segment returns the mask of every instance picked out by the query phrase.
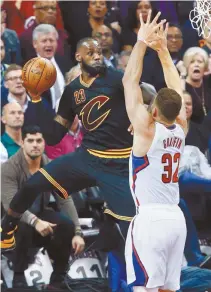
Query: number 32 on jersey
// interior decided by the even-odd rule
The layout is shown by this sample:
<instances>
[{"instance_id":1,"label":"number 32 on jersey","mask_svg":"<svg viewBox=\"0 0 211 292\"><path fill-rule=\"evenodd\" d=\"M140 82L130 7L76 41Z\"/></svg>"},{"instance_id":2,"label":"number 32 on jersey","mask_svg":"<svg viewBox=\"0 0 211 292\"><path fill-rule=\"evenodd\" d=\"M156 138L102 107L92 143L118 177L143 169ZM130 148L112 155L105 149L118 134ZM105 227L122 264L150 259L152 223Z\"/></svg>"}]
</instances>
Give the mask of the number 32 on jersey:
<instances>
[{"instance_id":1,"label":"number 32 on jersey","mask_svg":"<svg viewBox=\"0 0 211 292\"><path fill-rule=\"evenodd\" d=\"M161 161L164 166L164 171L162 175L162 182L165 183L177 183L179 179L178 176L179 165L180 159L180 152L179 154L178 152L173 155L169 154L171 153L166 153L162 155ZM176 163L176 170L174 166L175 166ZM174 173L173 170L173 169L175 169Z\"/></svg>"}]
</instances>

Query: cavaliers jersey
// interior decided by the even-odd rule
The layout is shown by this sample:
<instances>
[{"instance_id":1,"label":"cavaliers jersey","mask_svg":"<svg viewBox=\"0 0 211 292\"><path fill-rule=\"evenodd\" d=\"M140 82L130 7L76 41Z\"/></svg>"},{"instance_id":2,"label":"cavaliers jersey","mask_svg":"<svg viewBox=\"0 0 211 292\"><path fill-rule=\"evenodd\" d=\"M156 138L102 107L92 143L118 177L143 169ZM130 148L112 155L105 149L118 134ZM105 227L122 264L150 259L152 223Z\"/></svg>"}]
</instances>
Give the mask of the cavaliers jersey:
<instances>
[{"instance_id":1,"label":"cavaliers jersey","mask_svg":"<svg viewBox=\"0 0 211 292\"><path fill-rule=\"evenodd\" d=\"M81 76L78 77L67 86L62 96L59 107L58 114L72 123L75 116L77 114L83 125L85 132L82 145L89 149L90 149L101 157L106 153L107 157L114 156L129 157L132 145L132 137L127 130L130 124L126 111L124 95L124 91L122 83L123 73L111 68L107 68L104 75L95 78L88 84L82 81Z\"/></svg>"},{"instance_id":2,"label":"cavaliers jersey","mask_svg":"<svg viewBox=\"0 0 211 292\"><path fill-rule=\"evenodd\" d=\"M137 207L144 204L179 204L179 198L178 173L180 159L185 143L185 136L184 132L180 126L176 124L168 128L160 123L155 123L155 135L151 146L147 154L143 157L136 157L131 153L129 166L130 180L130 185L132 194Z\"/></svg>"}]
</instances>

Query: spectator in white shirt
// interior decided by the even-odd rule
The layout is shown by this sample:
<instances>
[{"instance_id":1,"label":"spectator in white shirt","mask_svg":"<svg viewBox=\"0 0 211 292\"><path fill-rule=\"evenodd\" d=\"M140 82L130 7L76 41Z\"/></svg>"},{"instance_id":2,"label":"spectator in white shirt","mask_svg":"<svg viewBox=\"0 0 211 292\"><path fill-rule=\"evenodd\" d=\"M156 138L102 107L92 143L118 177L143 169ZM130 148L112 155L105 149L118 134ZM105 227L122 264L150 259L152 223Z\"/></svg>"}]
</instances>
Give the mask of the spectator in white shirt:
<instances>
[{"instance_id":1,"label":"spectator in white shirt","mask_svg":"<svg viewBox=\"0 0 211 292\"><path fill-rule=\"evenodd\" d=\"M24 112L25 112L28 106L28 101L29 103L30 99L26 92L26 90L23 86L22 75L22 67L18 65L14 64L11 64L6 70L4 76L4 83L9 92L7 97L7 101L10 102L16 101L17 102L21 105Z\"/></svg>"},{"instance_id":2,"label":"spectator in white shirt","mask_svg":"<svg viewBox=\"0 0 211 292\"><path fill-rule=\"evenodd\" d=\"M44 98L48 101L52 108L55 109L56 103L60 99L64 89L65 85L65 81L64 77L66 72L69 71L71 65L69 61L66 57L57 55L56 52L58 44L58 33L56 29L53 25L47 24L40 24L34 29L32 37L33 41L33 46L36 52L37 56L49 59L54 65L56 69L57 73L57 78L55 84L51 87L49 91L45 92L42 96Z\"/></svg>"},{"instance_id":3,"label":"spectator in white shirt","mask_svg":"<svg viewBox=\"0 0 211 292\"><path fill-rule=\"evenodd\" d=\"M18 65L14 64L11 64L6 70L4 76L4 85L8 90L8 95L2 95L1 98L1 110L3 109L5 105L12 102L16 102L20 104L24 113L24 126L27 125L37 124L38 122L38 117L35 110L34 105L30 100L30 98L27 93L26 90L23 85L22 76L22 67ZM1 123L1 134L5 133L4 132L4 125L5 124ZM43 101L45 107L50 111L52 111L45 101Z\"/></svg>"}]
</instances>

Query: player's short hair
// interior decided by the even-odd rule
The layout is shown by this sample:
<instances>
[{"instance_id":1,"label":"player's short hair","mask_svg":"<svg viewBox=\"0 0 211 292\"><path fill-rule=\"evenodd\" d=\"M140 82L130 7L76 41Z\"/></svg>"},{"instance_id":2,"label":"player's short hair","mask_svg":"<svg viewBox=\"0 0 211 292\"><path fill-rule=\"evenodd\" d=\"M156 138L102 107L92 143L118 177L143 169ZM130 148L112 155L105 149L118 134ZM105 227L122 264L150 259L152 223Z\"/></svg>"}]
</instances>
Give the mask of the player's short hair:
<instances>
[{"instance_id":1,"label":"player's short hair","mask_svg":"<svg viewBox=\"0 0 211 292\"><path fill-rule=\"evenodd\" d=\"M59 36L58 33L56 29L53 25L47 24L40 24L33 30L32 37L32 41L37 40L39 34L45 34L43 35L50 33L55 33L56 35L56 37L57 41Z\"/></svg>"},{"instance_id":2,"label":"player's short hair","mask_svg":"<svg viewBox=\"0 0 211 292\"><path fill-rule=\"evenodd\" d=\"M28 126L24 126L22 129L22 140L24 140L26 138L27 134L35 134L39 133L43 135L43 133L40 127L36 125L26 125Z\"/></svg>"},{"instance_id":3,"label":"player's short hair","mask_svg":"<svg viewBox=\"0 0 211 292\"><path fill-rule=\"evenodd\" d=\"M191 62L195 56L196 55L201 55L204 60L205 66L205 70L209 69L208 68L209 61L209 57L207 53L204 49L197 47L192 47L188 49L187 49L183 57L183 61L186 68L188 68Z\"/></svg>"},{"instance_id":4,"label":"player's short hair","mask_svg":"<svg viewBox=\"0 0 211 292\"><path fill-rule=\"evenodd\" d=\"M88 37L84 38L78 41L76 48L76 51L78 51L78 49L82 46L83 46L84 43L87 42L95 41L96 43L96 39L95 39L91 37Z\"/></svg>"},{"instance_id":5,"label":"player's short hair","mask_svg":"<svg viewBox=\"0 0 211 292\"><path fill-rule=\"evenodd\" d=\"M9 73L9 72L18 70L22 70L22 67L16 64L11 64L5 71L4 78L5 82L7 80L7 76Z\"/></svg>"},{"instance_id":6,"label":"player's short hair","mask_svg":"<svg viewBox=\"0 0 211 292\"><path fill-rule=\"evenodd\" d=\"M181 109L182 103L182 99L181 97L175 90L167 88L163 88L159 90L155 100L155 103L159 110L160 114L165 120L169 122L173 122L175 120L179 113Z\"/></svg>"}]
</instances>

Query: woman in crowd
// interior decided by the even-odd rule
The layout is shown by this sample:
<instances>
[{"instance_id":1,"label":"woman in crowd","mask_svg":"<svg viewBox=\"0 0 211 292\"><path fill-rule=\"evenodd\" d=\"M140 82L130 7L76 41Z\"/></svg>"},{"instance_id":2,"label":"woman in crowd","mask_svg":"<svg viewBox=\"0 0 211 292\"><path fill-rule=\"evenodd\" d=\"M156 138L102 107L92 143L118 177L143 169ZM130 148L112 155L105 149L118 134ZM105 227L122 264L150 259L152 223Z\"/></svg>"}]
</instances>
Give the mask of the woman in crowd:
<instances>
[{"instance_id":1,"label":"woman in crowd","mask_svg":"<svg viewBox=\"0 0 211 292\"><path fill-rule=\"evenodd\" d=\"M122 39L123 47L122 49L125 51L131 51L137 40L137 34L140 27L140 18L139 16L141 12L144 23L147 19L147 17L149 12L152 8L152 14L151 18L153 19L156 14L156 11L153 6L153 2L143 0L141 1L134 1L131 5L128 10L128 16L126 20L126 24L122 31L121 35Z\"/></svg>"},{"instance_id":2,"label":"woman in crowd","mask_svg":"<svg viewBox=\"0 0 211 292\"><path fill-rule=\"evenodd\" d=\"M205 76L204 75L208 68L208 55L203 49L196 47L192 47L187 50L184 55L183 59L184 65L187 69L186 84L186 91L189 92L192 97L193 105L193 111L192 115L191 120L198 123L201 123L208 112L211 108L211 85L209 81L209 75Z\"/></svg>"},{"instance_id":3,"label":"woman in crowd","mask_svg":"<svg viewBox=\"0 0 211 292\"><path fill-rule=\"evenodd\" d=\"M87 2L85 1L78 1L77 3L74 1L63 1L59 3L62 12L65 29L68 31L70 37L70 41L72 52L72 56L74 59L74 54L76 49L76 45L79 40L86 37L92 37L92 31L97 29L100 26L104 24L112 29L114 43L113 44L113 49L112 49L114 53L119 53L120 49L120 36L118 31L122 28L116 23L110 23L109 18L109 1L97 1L91 0Z\"/></svg>"},{"instance_id":4,"label":"woman in crowd","mask_svg":"<svg viewBox=\"0 0 211 292\"><path fill-rule=\"evenodd\" d=\"M188 124L188 132L186 138L186 145L189 145L198 147L202 153L206 153L206 152L208 148L208 143L210 134L210 130L205 121L206 121L207 117L204 120L201 124L192 121L193 109L193 103L191 95L188 92L184 91L183 96L185 103L186 112Z\"/></svg>"},{"instance_id":5,"label":"woman in crowd","mask_svg":"<svg viewBox=\"0 0 211 292\"><path fill-rule=\"evenodd\" d=\"M91 0L89 2L87 11L88 19L87 34L89 30L89 34L83 36L92 36L92 31L97 29L97 28L103 24L104 24L111 28L112 29L113 39L113 52L115 53L119 53L120 49L120 36L118 32L122 29L115 23L110 23L108 16L109 10L109 5L107 1L95 1Z\"/></svg>"}]
</instances>

